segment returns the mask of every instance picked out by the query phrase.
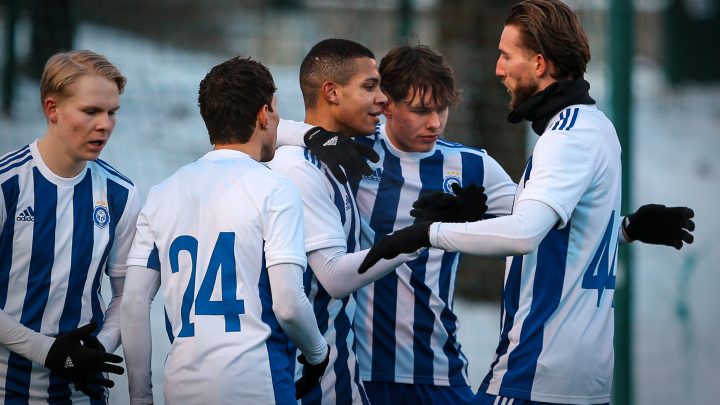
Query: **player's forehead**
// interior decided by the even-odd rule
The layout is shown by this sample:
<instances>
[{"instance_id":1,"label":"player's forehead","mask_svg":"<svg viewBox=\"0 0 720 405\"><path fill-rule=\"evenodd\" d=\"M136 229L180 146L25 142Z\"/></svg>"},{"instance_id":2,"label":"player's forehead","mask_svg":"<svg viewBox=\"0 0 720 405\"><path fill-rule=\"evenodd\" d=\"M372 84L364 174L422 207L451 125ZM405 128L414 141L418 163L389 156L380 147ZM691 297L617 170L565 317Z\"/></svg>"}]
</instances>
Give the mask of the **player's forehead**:
<instances>
[{"instance_id":1,"label":"player's forehead","mask_svg":"<svg viewBox=\"0 0 720 405\"><path fill-rule=\"evenodd\" d=\"M348 83L355 83L355 84L368 82L377 83L379 84L380 80L380 76L377 63L375 59L367 57L362 57L358 58L355 58L352 64L353 68L348 78Z\"/></svg>"},{"instance_id":2,"label":"player's forehead","mask_svg":"<svg viewBox=\"0 0 720 405\"><path fill-rule=\"evenodd\" d=\"M439 100L431 86L416 86L408 89L404 99L401 102L411 108L443 109L447 107L449 103L444 100Z\"/></svg>"}]
</instances>

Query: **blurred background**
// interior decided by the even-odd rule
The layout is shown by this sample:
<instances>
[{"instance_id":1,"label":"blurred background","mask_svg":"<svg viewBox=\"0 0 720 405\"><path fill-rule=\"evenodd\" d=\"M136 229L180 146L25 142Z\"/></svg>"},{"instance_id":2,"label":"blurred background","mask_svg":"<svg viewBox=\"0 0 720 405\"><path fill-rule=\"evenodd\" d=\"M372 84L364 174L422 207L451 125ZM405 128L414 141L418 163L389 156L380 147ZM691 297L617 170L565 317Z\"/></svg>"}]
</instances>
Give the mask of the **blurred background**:
<instances>
[{"instance_id":1,"label":"blurred background","mask_svg":"<svg viewBox=\"0 0 720 405\"><path fill-rule=\"evenodd\" d=\"M537 137L525 126L506 123L508 96L494 73L498 42L504 18L514 1L492 0L113 0L0 0L0 81L0 155L20 147L43 135L46 127L39 100L38 79L47 58L59 49L90 49L105 55L129 78L114 134L102 157L136 182L144 201L149 188L185 164L200 157L211 147L197 107L197 85L211 67L235 55L251 56L269 66L276 80L280 116L302 121L304 113L298 82L299 63L314 43L329 37L350 38L371 48L379 60L391 47L406 42L427 44L448 57L464 95L463 103L452 109L445 134L448 139L486 149L517 181ZM720 304L718 298L720 251L715 239L720 232L720 216L713 213L720 195L720 134L720 0L576 0L567 2L578 12L591 41L592 57L587 77L600 108L614 120L623 144L625 213L649 202L690 206L696 211L696 242L680 250L650 246L634 246L624 251L619 267L617 301L615 404L714 404L720 396ZM460 340L471 363L469 373L475 390L487 371L497 341L504 260L465 256L458 280L455 306L461 321ZM153 305L154 382L157 403L162 403L162 365L168 348L160 302ZM127 403L126 380L123 375L111 393L111 404Z\"/></svg>"}]
</instances>

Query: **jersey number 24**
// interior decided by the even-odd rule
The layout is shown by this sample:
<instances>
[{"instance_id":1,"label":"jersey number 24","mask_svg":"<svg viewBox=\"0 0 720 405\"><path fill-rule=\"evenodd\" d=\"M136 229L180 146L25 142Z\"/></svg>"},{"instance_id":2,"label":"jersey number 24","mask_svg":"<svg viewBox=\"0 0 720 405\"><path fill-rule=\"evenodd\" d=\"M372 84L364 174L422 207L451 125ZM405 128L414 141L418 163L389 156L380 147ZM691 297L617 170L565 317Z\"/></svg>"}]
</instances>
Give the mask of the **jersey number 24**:
<instances>
[{"instance_id":1,"label":"jersey number 24","mask_svg":"<svg viewBox=\"0 0 720 405\"><path fill-rule=\"evenodd\" d=\"M169 250L169 256L172 274L179 272L179 258L180 252L185 251L189 253L191 260L191 273L187 287L182 297L181 310L181 318L182 326L177 338L194 336L194 323L190 322L190 311L194 307L195 315L220 315L224 316L226 332L239 332L241 328L239 315L244 313L244 301L236 297L237 284L234 248L235 234L231 232L221 232L219 234L198 292L195 297L195 284L198 250L198 242L196 238L188 235L177 237L172 243ZM222 294L220 301L211 301L211 295L220 269Z\"/></svg>"}]
</instances>

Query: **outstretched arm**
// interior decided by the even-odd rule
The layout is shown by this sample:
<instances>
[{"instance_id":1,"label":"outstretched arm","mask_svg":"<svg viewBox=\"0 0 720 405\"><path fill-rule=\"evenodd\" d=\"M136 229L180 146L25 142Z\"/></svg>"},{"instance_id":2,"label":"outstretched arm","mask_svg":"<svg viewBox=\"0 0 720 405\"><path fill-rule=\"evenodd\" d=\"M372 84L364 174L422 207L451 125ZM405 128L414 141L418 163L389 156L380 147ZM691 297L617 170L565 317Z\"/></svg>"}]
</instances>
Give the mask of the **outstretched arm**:
<instances>
[{"instance_id":1,"label":"outstretched arm","mask_svg":"<svg viewBox=\"0 0 720 405\"><path fill-rule=\"evenodd\" d=\"M333 298L340 299L361 288L379 279L393 271L404 263L418 257L418 252L401 254L390 260L381 260L371 267L365 273L359 274L357 270L369 252L369 249L353 253L347 253L344 247L330 247L313 251L308 254L308 261L314 273L323 287Z\"/></svg>"},{"instance_id":2,"label":"outstretched arm","mask_svg":"<svg viewBox=\"0 0 720 405\"><path fill-rule=\"evenodd\" d=\"M496 256L521 255L535 250L544 237L557 223L560 217L550 206L536 200L526 200L518 203L512 215L489 219L483 221L462 223L419 222L386 236L373 246L359 269L361 273L382 258L392 258L403 252L408 252L424 246L430 246L449 251L458 251L477 255Z\"/></svg>"}]
</instances>

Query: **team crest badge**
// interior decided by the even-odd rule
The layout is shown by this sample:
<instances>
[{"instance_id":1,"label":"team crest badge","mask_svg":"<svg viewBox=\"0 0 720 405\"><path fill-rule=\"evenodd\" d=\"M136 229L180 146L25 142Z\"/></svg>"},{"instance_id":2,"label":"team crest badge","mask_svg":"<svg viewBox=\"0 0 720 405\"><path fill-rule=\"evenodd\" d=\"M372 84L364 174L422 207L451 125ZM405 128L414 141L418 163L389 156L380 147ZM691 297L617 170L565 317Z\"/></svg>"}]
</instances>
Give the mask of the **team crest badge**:
<instances>
[{"instance_id":1,"label":"team crest badge","mask_svg":"<svg viewBox=\"0 0 720 405\"><path fill-rule=\"evenodd\" d=\"M443 180L443 189L445 193L453 193L452 187L450 187L454 184L462 185L461 180L459 176L449 175L450 176L445 176Z\"/></svg>"},{"instance_id":2,"label":"team crest badge","mask_svg":"<svg viewBox=\"0 0 720 405\"><path fill-rule=\"evenodd\" d=\"M93 211L93 221L95 225L99 228L105 228L109 224L110 220L110 214L105 202L99 202L95 207Z\"/></svg>"}]
</instances>

